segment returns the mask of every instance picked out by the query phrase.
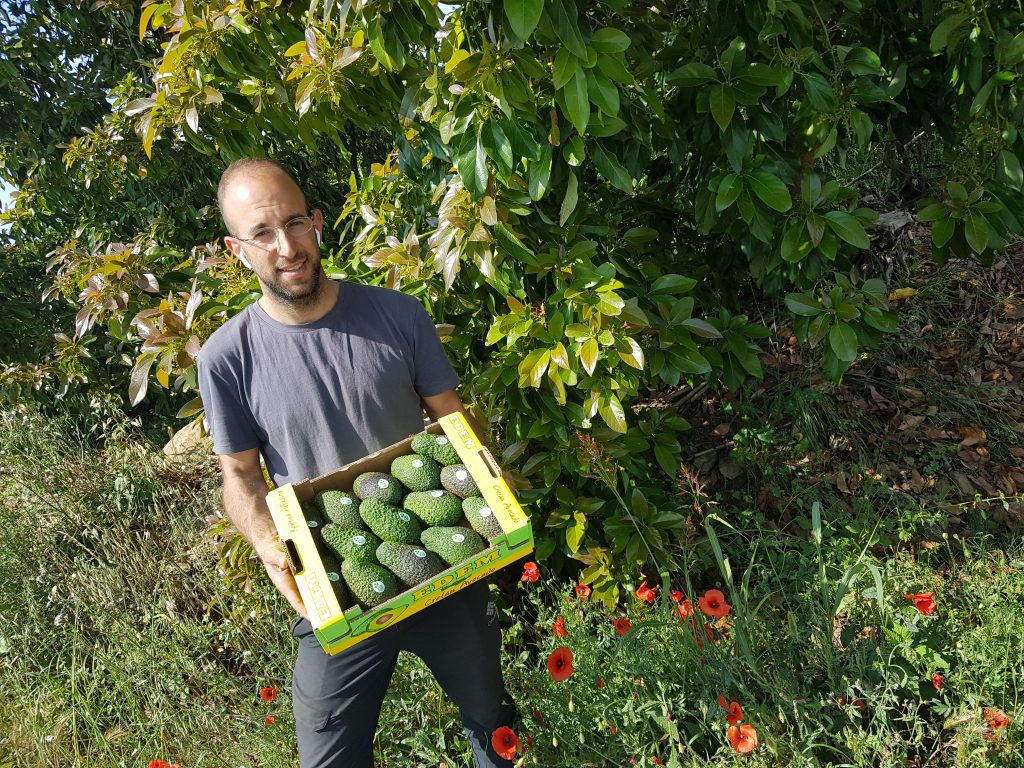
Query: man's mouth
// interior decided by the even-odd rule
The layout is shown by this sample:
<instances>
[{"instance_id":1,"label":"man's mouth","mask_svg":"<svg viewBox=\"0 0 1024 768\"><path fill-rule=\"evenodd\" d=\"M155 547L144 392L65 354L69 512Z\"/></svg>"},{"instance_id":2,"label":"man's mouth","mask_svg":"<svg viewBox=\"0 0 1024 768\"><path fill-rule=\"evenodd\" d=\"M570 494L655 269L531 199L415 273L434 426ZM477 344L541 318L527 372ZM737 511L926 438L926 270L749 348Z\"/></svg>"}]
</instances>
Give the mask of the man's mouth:
<instances>
[{"instance_id":1,"label":"man's mouth","mask_svg":"<svg viewBox=\"0 0 1024 768\"><path fill-rule=\"evenodd\" d=\"M292 265L278 268L278 270L282 275L289 276L296 276L302 273L305 269L308 261L304 258L303 260Z\"/></svg>"}]
</instances>

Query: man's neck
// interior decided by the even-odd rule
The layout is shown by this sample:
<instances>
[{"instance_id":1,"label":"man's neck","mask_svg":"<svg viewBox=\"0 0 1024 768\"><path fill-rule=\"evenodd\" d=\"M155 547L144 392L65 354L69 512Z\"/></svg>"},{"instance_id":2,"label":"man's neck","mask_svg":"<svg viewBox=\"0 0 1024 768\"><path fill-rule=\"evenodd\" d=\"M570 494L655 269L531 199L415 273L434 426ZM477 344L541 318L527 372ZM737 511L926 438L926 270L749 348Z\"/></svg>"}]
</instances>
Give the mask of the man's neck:
<instances>
[{"instance_id":1,"label":"man's neck","mask_svg":"<svg viewBox=\"0 0 1024 768\"><path fill-rule=\"evenodd\" d=\"M308 302L286 302L279 299L269 292L264 290L263 295L259 300L259 304L269 317L283 324L296 325L314 322L322 318L335 306L340 288L338 282L323 277L320 283L320 289L314 299Z\"/></svg>"}]
</instances>

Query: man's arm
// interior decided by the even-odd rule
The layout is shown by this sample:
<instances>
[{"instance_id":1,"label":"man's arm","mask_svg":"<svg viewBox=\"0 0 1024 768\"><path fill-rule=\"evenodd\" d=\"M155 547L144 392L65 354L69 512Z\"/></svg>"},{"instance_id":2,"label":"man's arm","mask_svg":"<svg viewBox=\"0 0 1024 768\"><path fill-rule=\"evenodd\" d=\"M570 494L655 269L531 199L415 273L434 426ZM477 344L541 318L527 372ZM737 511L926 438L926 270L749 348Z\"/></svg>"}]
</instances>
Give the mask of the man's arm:
<instances>
[{"instance_id":1,"label":"man's arm","mask_svg":"<svg viewBox=\"0 0 1024 768\"><path fill-rule=\"evenodd\" d=\"M262 562L275 586L299 614L308 619L304 606L266 502L265 498L268 488L261 469L258 448L241 452L219 455L223 479L223 504L225 512L236 528L251 545Z\"/></svg>"}]
</instances>

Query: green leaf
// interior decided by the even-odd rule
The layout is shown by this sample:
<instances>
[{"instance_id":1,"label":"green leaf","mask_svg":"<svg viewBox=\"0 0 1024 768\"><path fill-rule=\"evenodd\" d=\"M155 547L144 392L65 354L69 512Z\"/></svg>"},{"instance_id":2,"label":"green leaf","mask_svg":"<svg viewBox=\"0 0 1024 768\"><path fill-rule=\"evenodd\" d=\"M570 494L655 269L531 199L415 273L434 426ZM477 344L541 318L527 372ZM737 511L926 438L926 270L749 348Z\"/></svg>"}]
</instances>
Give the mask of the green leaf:
<instances>
[{"instance_id":1,"label":"green leaf","mask_svg":"<svg viewBox=\"0 0 1024 768\"><path fill-rule=\"evenodd\" d=\"M588 375L593 375L597 361L599 349L596 339L590 338L581 345L579 352L579 357Z\"/></svg>"},{"instance_id":2,"label":"green leaf","mask_svg":"<svg viewBox=\"0 0 1024 768\"><path fill-rule=\"evenodd\" d=\"M521 41L526 42L535 29L541 17L544 6L543 0L504 0L504 8L506 16L514 33Z\"/></svg>"},{"instance_id":3,"label":"green leaf","mask_svg":"<svg viewBox=\"0 0 1024 768\"><path fill-rule=\"evenodd\" d=\"M579 68L579 59L571 53L568 49L563 47L558 50L555 59L553 73L553 85L556 90L564 87L574 76Z\"/></svg>"},{"instance_id":4,"label":"green leaf","mask_svg":"<svg viewBox=\"0 0 1024 768\"><path fill-rule=\"evenodd\" d=\"M685 277L678 274L667 274L660 277L652 284L651 290L651 294L666 293L687 292L693 289L698 282L694 279Z\"/></svg>"},{"instance_id":5,"label":"green leaf","mask_svg":"<svg viewBox=\"0 0 1024 768\"><path fill-rule=\"evenodd\" d=\"M716 211L720 212L730 207L736 200L744 189L742 179L735 174L729 174L722 179L718 187L715 202L715 207Z\"/></svg>"},{"instance_id":6,"label":"green leaf","mask_svg":"<svg viewBox=\"0 0 1024 768\"><path fill-rule=\"evenodd\" d=\"M857 351L857 337L856 333L852 327L846 323L842 322L837 322L832 328L829 333L829 344L831 349L839 360L845 362L851 362L856 359Z\"/></svg>"},{"instance_id":7,"label":"green leaf","mask_svg":"<svg viewBox=\"0 0 1024 768\"><path fill-rule=\"evenodd\" d=\"M870 248L870 242L862 224L851 214L841 211L834 210L823 214L828 226L836 236L859 249L866 249Z\"/></svg>"},{"instance_id":8,"label":"green leaf","mask_svg":"<svg viewBox=\"0 0 1024 768\"><path fill-rule=\"evenodd\" d=\"M590 108L588 94L587 77L583 70L577 69L573 76L566 84L562 91L566 108L567 116L572 124L581 135L585 133L590 114Z\"/></svg>"},{"instance_id":9,"label":"green leaf","mask_svg":"<svg viewBox=\"0 0 1024 768\"><path fill-rule=\"evenodd\" d=\"M548 186L552 164L552 147L546 141L539 145L539 159L529 163L529 192L531 200L538 201L544 196Z\"/></svg>"},{"instance_id":10,"label":"green leaf","mask_svg":"<svg viewBox=\"0 0 1024 768\"><path fill-rule=\"evenodd\" d=\"M681 67L668 75L667 80L670 85L685 87L694 87L718 80L718 76L715 70L706 64L699 62L692 62Z\"/></svg>"},{"instance_id":11,"label":"green leaf","mask_svg":"<svg viewBox=\"0 0 1024 768\"><path fill-rule=\"evenodd\" d=\"M618 29L605 27L596 31L592 37L591 44L598 53L616 53L625 51L631 44L630 38L625 33Z\"/></svg>"},{"instance_id":12,"label":"green leaf","mask_svg":"<svg viewBox=\"0 0 1024 768\"><path fill-rule=\"evenodd\" d=\"M572 553L578 552L584 538L586 527L586 517L582 513L576 512L566 528L565 533L566 543Z\"/></svg>"},{"instance_id":13,"label":"green leaf","mask_svg":"<svg viewBox=\"0 0 1024 768\"><path fill-rule=\"evenodd\" d=\"M1005 179L1007 186L1019 192L1024 188L1024 171L1022 168L1020 160L1011 152L1007 150L1003 150L999 152L998 161L998 165L1000 173Z\"/></svg>"},{"instance_id":14,"label":"green leaf","mask_svg":"<svg viewBox=\"0 0 1024 768\"><path fill-rule=\"evenodd\" d=\"M600 400L601 404L598 409L601 416L610 429L619 433L625 433L627 430L627 426L623 407L617 396L610 392L606 395L602 395Z\"/></svg>"},{"instance_id":15,"label":"green leaf","mask_svg":"<svg viewBox=\"0 0 1024 768\"><path fill-rule=\"evenodd\" d=\"M943 202L933 202L921 208L918 214L918 219L924 222L935 221L948 215L949 209Z\"/></svg>"},{"instance_id":16,"label":"green leaf","mask_svg":"<svg viewBox=\"0 0 1024 768\"><path fill-rule=\"evenodd\" d=\"M563 44L573 53L582 60L586 60L588 57L585 43L578 24L578 13L576 3L572 0L548 0L548 9L553 18L556 34Z\"/></svg>"},{"instance_id":17,"label":"green leaf","mask_svg":"<svg viewBox=\"0 0 1024 768\"><path fill-rule=\"evenodd\" d=\"M578 181L576 175L570 170L566 193L561 206L559 220L559 226L564 226L576 207L578 199Z\"/></svg>"},{"instance_id":18,"label":"green leaf","mask_svg":"<svg viewBox=\"0 0 1024 768\"><path fill-rule=\"evenodd\" d=\"M982 215L971 214L966 217L965 224L965 237L969 245L974 252L980 254L986 249L989 239L989 227L986 219Z\"/></svg>"},{"instance_id":19,"label":"green leaf","mask_svg":"<svg viewBox=\"0 0 1024 768\"><path fill-rule=\"evenodd\" d=\"M720 130L724 132L731 122L736 106L735 97L731 88L721 84L712 87L709 97L709 105L712 115Z\"/></svg>"},{"instance_id":20,"label":"green leaf","mask_svg":"<svg viewBox=\"0 0 1024 768\"><path fill-rule=\"evenodd\" d=\"M824 311L819 300L815 297L809 294L788 294L785 298L785 302L790 311L799 316L811 317L819 315Z\"/></svg>"},{"instance_id":21,"label":"green leaf","mask_svg":"<svg viewBox=\"0 0 1024 768\"><path fill-rule=\"evenodd\" d=\"M786 231L781 243L780 254L783 260L789 263L796 263L803 260L810 252L813 246L807 234L805 221L797 220L792 223Z\"/></svg>"},{"instance_id":22,"label":"green leaf","mask_svg":"<svg viewBox=\"0 0 1024 768\"><path fill-rule=\"evenodd\" d=\"M762 169L751 171L749 178L749 186L760 199L771 208L779 212L787 212L792 206L792 200L789 190L781 180L772 174Z\"/></svg>"},{"instance_id":23,"label":"green leaf","mask_svg":"<svg viewBox=\"0 0 1024 768\"><path fill-rule=\"evenodd\" d=\"M728 346L741 365L749 374L758 378L763 378L763 370L759 359L746 340L741 334L733 334L728 339Z\"/></svg>"},{"instance_id":24,"label":"green leaf","mask_svg":"<svg viewBox=\"0 0 1024 768\"><path fill-rule=\"evenodd\" d=\"M537 262L535 254L523 244L519 238L500 221L493 226L493 234L498 245L509 255L529 265L537 266Z\"/></svg>"},{"instance_id":25,"label":"green leaf","mask_svg":"<svg viewBox=\"0 0 1024 768\"><path fill-rule=\"evenodd\" d=\"M562 147L562 153L566 163L573 167L577 167L585 160L586 156L585 146L583 141L579 135L576 135Z\"/></svg>"},{"instance_id":26,"label":"green leaf","mask_svg":"<svg viewBox=\"0 0 1024 768\"><path fill-rule=\"evenodd\" d=\"M455 164L464 186L474 199L482 198L486 190L488 179L487 155L480 138L480 128L476 135L467 132L464 136L462 145L455 158Z\"/></svg>"},{"instance_id":27,"label":"green leaf","mask_svg":"<svg viewBox=\"0 0 1024 768\"><path fill-rule=\"evenodd\" d=\"M689 318L682 321L679 325L688 329L695 334L704 338L710 338L719 339L723 338L722 333L713 325L705 320L698 318Z\"/></svg>"},{"instance_id":28,"label":"green leaf","mask_svg":"<svg viewBox=\"0 0 1024 768\"><path fill-rule=\"evenodd\" d=\"M626 192L633 192L632 179L627 171L615 157L609 153L599 144L595 144L592 151L594 164L598 171L615 187Z\"/></svg>"},{"instance_id":29,"label":"green leaf","mask_svg":"<svg viewBox=\"0 0 1024 768\"><path fill-rule=\"evenodd\" d=\"M969 17L967 13L954 13L942 21L933 31L930 40L929 46L932 51L936 52L947 47L950 36L954 30L958 29Z\"/></svg>"},{"instance_id":30,"label":"green leaf","mask_svg":"<svg viewBox=\"0 0 1024 768\"><path fill-rule=\"evenodd\" d=\"M613 117L619 113L620 99L618 89L608 78L592 69L587 69L586 74L589 99L606 115Z\"/></svg>"},{"instance_id":31,"label":"green leaf","mask_svg":"<svg viewBox=\"0 0 1024 768\"><path fill-rule=\"evenodd\" d=\"M511 143L498 123L489 119L482 133L483 145L486 153L498 167L505 177L511 174L514 163Z\"/></svg>"},{"instance_id":32,"label":"green leaf","mask_svg":"<svg viewBox=\"0 0 1024 768\"><path fill-rule=\"evenodd\" d=\"M944 248L952 238L955 231L955 221L950 217L938 220L934 223L931 230L933 245L937 248Z\"/></svg>"}]
</instances>

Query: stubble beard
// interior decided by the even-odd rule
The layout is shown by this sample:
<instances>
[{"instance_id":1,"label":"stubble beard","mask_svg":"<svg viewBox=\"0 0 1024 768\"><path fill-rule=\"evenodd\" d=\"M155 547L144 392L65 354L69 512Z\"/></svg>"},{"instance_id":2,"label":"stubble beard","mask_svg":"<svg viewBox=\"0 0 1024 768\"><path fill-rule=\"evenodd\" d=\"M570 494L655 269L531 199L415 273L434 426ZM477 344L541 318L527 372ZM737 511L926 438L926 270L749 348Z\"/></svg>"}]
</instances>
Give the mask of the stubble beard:
<instances>
[{"instance_id":1,"label":"stubble beard","mask_svg":"<svg viewBox=\"0 0 1024 768\"><path fill-rule=\"evenodd\" d=\"M311 281L308 287L295 290L290 289L276 280L264 279L260 280L265 291L273 295L273 297L283 303L298 307L313 306L320 296L322 287L321 280L322 267L319 253L315 260L307 253L302 253L303 257L312 265L313 269Z\"/></svg>"}]
</instances>

